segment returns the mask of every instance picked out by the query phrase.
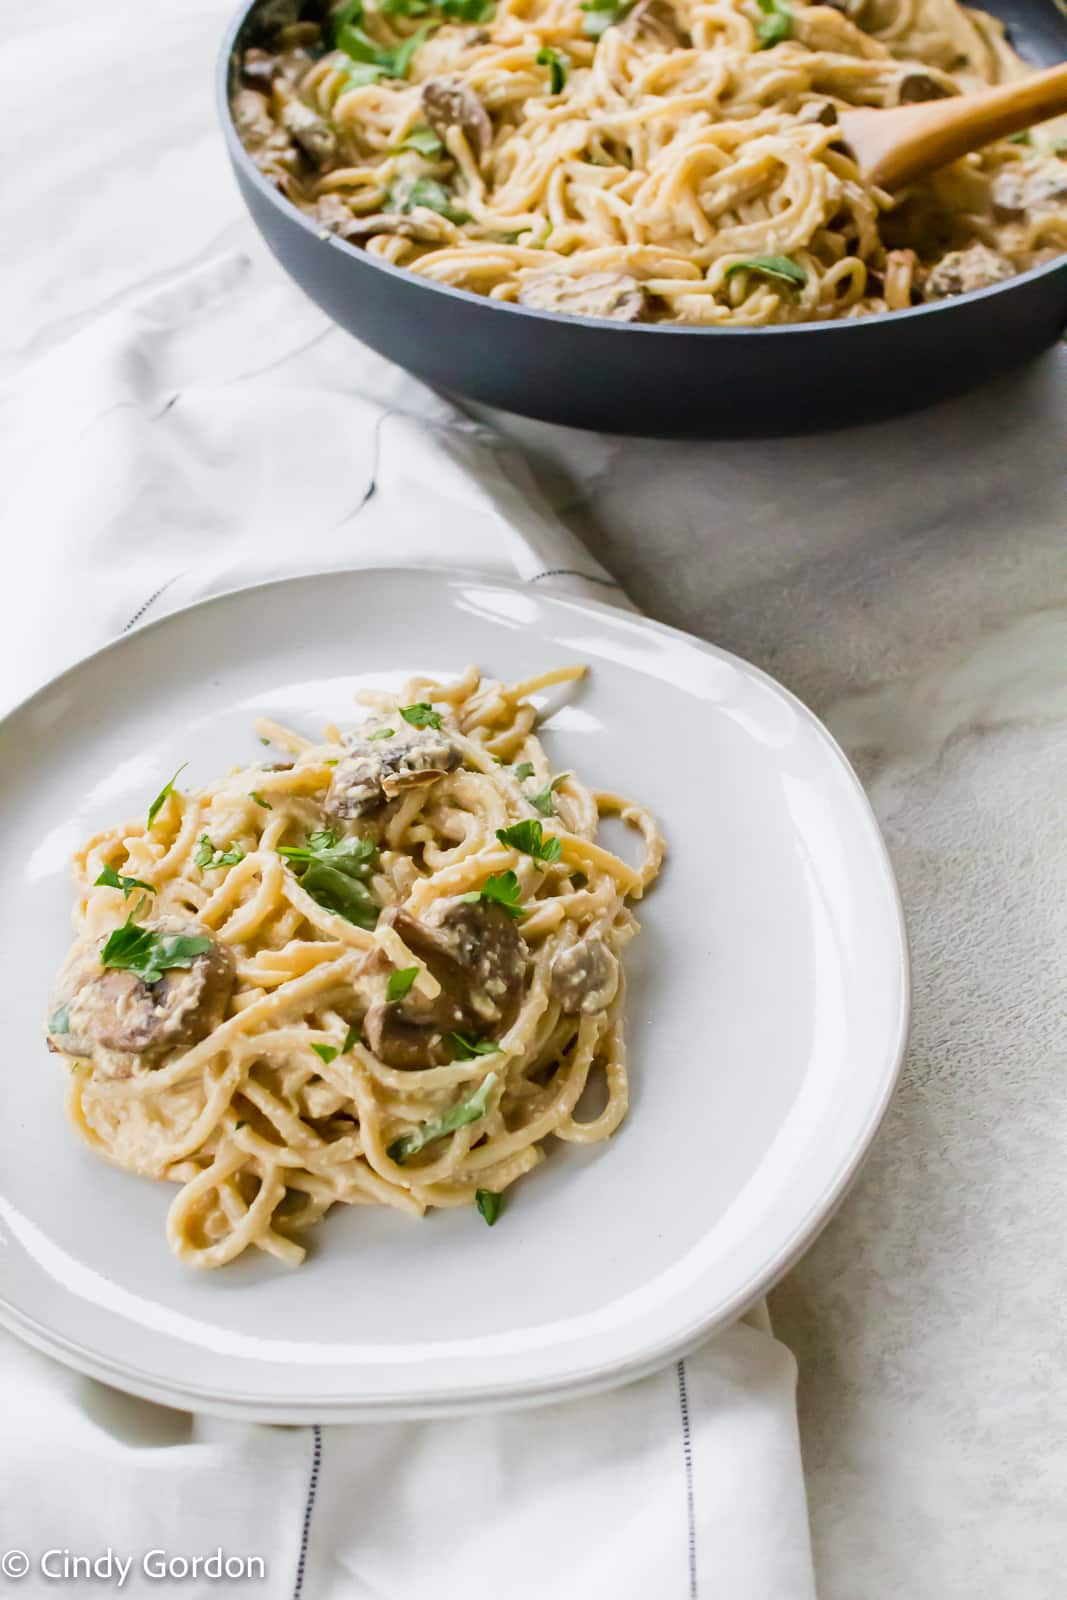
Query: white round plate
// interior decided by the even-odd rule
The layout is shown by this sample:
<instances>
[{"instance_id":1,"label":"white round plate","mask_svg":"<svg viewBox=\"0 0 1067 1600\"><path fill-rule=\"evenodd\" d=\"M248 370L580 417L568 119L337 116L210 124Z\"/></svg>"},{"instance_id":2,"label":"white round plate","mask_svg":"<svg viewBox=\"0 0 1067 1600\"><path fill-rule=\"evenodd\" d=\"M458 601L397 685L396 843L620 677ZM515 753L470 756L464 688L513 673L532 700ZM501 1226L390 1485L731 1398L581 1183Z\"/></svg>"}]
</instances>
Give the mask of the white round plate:
<instances>
[{"instance_id":1,"label":"white round plate","mask_svg":"<svg viewBox=\"0 0 1067 1600\"><path fill-rule=\"evenodd\" d=\"M907 1033L906 941L892 872L872 812L845 758L810 711L755 668L682 634L608 607L481 579L407 570L336 573L244 590L172 615L113 644L45 687L0 725L0 769L5 845L0 904L4 937L0 1144L0 1320L41 1349L118 1387L173 1405L280 1422L419 1416L557 1398L622 1382L662 1365L741 1313L799 1256L838 1201L885 1112ZM168 1251L163 1222L173 1189L108 1167L81 1145L62 1114L63 1068L45 1049L42 1027L50 982L69 942L71 850L98 827L140 812L182 761L190 786L262 757L251 724L262 713L309 731L350 720L356 686L398 686L413 670L448 677L472 661L505 680L579 660L592 667L586 686L545 725L551 764L648 804L663 822L670 854L661 880L639 910L644 933L627 950L632 1107L620 1131L603 1146L560 1145L515 1189L491 1231L471 1206L412 1220L386 1209L338 1208L315 1230L307 1263L293 1271L262 1255L209 1274L182 1266Z\"/></svg>"}]
</instances>

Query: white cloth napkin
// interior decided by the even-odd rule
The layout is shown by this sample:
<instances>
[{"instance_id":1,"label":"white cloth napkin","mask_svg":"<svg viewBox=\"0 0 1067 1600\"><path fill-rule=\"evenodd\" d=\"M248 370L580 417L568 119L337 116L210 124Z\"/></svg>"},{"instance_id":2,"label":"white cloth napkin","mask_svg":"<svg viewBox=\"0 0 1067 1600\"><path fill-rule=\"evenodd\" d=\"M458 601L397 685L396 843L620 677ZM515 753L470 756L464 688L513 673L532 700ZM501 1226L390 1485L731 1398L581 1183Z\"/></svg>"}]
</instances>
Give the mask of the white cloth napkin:
<instances>
[{"instance_id":1,"label":"white cloth napkin","mask_svg":"<svg viewBox=\"0 0 1067 1600\"><path fill-rule=\"evenodd\" d=\"M188 1415L130 1398L65 1370L0 1334L0 1410L5 1438L0 1473L0 1550L26 1551L31 1566L19 1594L54 1594L69 1558L102 1559L97 1584L135 1595L158 1593L159 1551L187 1560L215 1552L262 1559L267 1575L247 1577L248 1592L308 1600L694 1600L809 1600L814 1591L795 1413L795 1364L759 1312L664 1373L599 1397L519 1413L426 1423L294 1428L247 1425ZM113 635L211 593L294 572L405 563L474 568L628 603L618 588L538 500L521 462L490 433L326 323L264 259L233 251L100 318L40 358L0 400L0 482L4 482L7 601L0 639L0 685L7 704ZM184 1581L182 1593L219 1593L210 1572Z\"/></svg>"}]
</instances>

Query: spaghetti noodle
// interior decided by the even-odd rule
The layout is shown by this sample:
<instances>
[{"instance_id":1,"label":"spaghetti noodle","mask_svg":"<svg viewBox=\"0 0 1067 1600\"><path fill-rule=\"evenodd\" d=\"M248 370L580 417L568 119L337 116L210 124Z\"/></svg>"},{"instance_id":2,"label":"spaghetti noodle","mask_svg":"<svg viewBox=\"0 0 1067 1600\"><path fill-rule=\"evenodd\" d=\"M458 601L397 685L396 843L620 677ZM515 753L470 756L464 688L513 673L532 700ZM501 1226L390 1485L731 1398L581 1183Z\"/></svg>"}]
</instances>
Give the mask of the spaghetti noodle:
<instances>
[{"instance_id":1,"label":"spaghetti noodle","mask_svg":"<svg viewBox=\"0 0 1067 1600\"><path fill-rule=\"evenodd\" d=\"M73 1124L96 1152L127 1170L180 1184L166 1223L177 1256L199 1267L219 1267L253 1246L291 1264L305 1255L298 1237L334 1204L386 1204L418 1217L429 1208L472 1204L494 1222L504 1190L542 1161L549 1136L578 1143L606 1139L626 1116L627 1081L620 950L638 927L630 909L658 873L663 841L650 814L620 796L587 788L573 773L553 774L538 736L535 695L582 677L584 668L560 668L508 688L469 669L452 685L413 679L402 696L360 693L369 717L348 735L331 726L318 742L267 721L257 727L286 759L236 770L197 793L167 785L144 820L100 832L75 857L77 939L55 987L48 1041L71 1066L67 1104ZM597 842L601 818L618 815L643 841L637 867ZM590 1114L579 1102L594 1079L601 1081L603 1106Z\"/></svg>"}]
</instances>

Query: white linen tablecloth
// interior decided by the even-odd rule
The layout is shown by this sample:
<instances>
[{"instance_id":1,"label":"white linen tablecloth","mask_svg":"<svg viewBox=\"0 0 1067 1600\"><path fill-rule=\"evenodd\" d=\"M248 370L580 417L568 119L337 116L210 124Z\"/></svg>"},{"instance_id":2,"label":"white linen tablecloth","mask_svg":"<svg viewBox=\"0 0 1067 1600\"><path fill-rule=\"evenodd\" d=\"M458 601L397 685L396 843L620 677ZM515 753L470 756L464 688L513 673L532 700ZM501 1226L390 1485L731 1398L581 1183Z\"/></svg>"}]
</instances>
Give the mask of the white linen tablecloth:
<instances>
[{"instance_id":1,"label":"white linen tablecloth","mask_svg":"<svg viewBox=\"0 0 1067 1600\"><path fill-rule=\"evenodd\" d=\"M145 1554L259 1556L267 1575L244 1580L249 1592L314 1600L786 1600L809 1600L814 1591L795 1413L795 1364L759 1312L668 1371L603 1396L526 1412L427 1423L291 1428L246 1425L185 1414L120 1395L0 1336L0 1551L26 1552L29 1574L0 1581L21 1595L55 1594L69 1557L107 1558L91 1591L156 1594L161 1580L142 1565ZM538 501L519 459L490 433L329 325L260 254L231 249L97 318L43 354L0 399L0 455L8 593L0 645L0 683L6 705L112 635L211 593L287 573L411 562L511 574L626 604L621 591ZM182 1593L219 1593L217 1579L174 1579Z\"/></svg>"}]
</instances>

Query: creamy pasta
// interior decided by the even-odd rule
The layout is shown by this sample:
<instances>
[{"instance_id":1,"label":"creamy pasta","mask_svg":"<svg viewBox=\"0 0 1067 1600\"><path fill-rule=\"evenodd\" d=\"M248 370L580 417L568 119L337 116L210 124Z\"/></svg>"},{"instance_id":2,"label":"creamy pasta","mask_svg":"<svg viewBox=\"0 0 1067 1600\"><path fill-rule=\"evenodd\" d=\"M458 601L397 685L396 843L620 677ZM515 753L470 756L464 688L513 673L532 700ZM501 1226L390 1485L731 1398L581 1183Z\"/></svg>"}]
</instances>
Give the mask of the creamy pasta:
<instances>
[{"instance_id":1,"label":"creamy pasta","mask_svg":"<svg viewBox=\"0 0 1067 1600\"><path fill-rule=\"evenodd\" d=\"M93 1150L126 1170L179 1184L166 1225L171 1248L193 1266L219 1267L253 1246L291 1264L305 1255L299 1237L335 1203L388 1205L417 1218L432 1207L473 1205L494 1223L506 1189L543 1160L549 1139L594 1143L612 1134L628 1111L621 949L638 928L630 907L657 876L664 844L649 813L617 794L589 788L574 772L553 773L537 732L536 696L581 678L584 668L564 667L508 688L471 668L451 685L415 678L401 695L361 693L368 716L347 734L331 726L316 740L266 721L257 726L281 759L235 768L216 784L185 793L176 774L143 818L101 831L76 855L76 940L54 990L48 1023L48 1043L69 1065L68 1115ZM635 866L597 840L603 817L618 816L640 842Z\"/></svg>"},{"instance_id":2,"label":"creamy pasta","mask_svg":"<svg viewBox=\"0 0 1067 1600\"><path fill-rule=\"evenodd\" d=\"M231 102L236 128L260 169L321 226L437 283L542 309L623 320L742 326L848 317L895 310L994 283L1067 250L1067 146L1054 125L964 158L894 198L866 181L838 135L837 112L852 105L883 107L965 91L1026 73L995 19L947 0L656 0L347 0L330 8L273 2L261 9L259 42L243 49Z\"/></svg>"}]
</instances>

